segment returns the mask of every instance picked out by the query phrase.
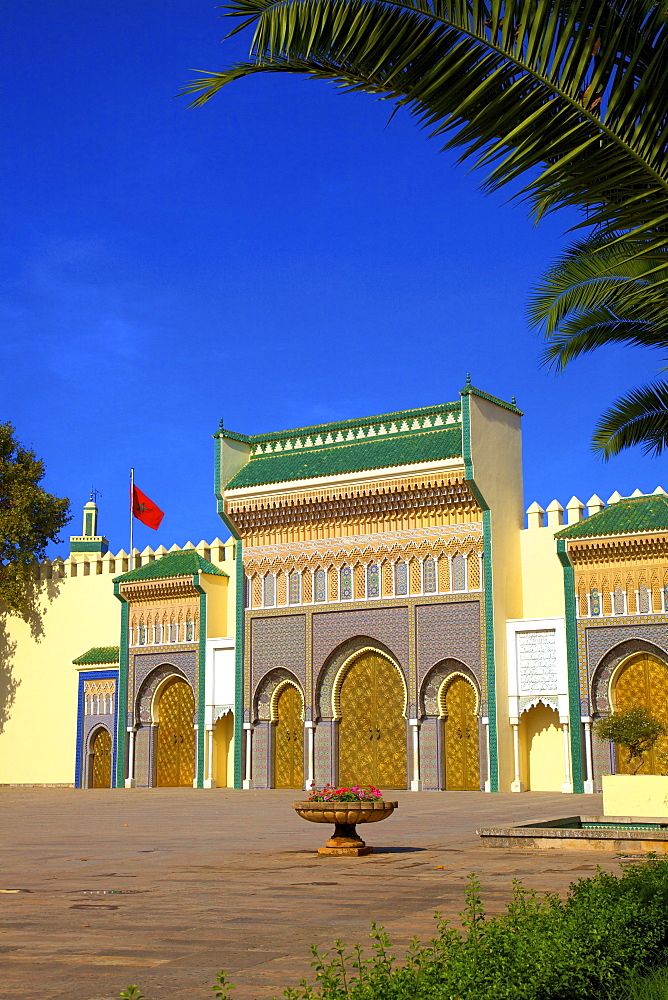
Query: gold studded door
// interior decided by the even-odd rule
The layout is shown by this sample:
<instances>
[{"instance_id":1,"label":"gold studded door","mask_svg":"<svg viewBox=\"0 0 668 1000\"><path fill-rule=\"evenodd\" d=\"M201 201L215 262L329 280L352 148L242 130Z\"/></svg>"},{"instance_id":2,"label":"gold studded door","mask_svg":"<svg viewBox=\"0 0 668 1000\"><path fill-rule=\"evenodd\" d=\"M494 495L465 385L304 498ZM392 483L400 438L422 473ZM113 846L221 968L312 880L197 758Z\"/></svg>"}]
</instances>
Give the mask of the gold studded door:
<instances>
[{"instance_id":1,"label":"gold studded door","mask_svg":"<svg viewBox=\"0 0 668 1000\"><path fill-rule=\"evenodd\" d=\"M275 730L275 787L280 788L303 788L303 712L302 699L298 690L293 685L286 685L280 693L276 707L277 719Z\"/></svg>"},{"instance_id":2,"label":"gold studded door","mask_svg":"<svg viewBox=\"0 0 668 1000\"><path fill-rule=\"evenodd\" d=\"M92 761L92 788L111 788L112 757L112 740L106 729L100 729L95 736L91 747Z\"/></svg>"},{"instance_id":3,"label":"gold studded door","mask_svg":"<svg viewBox=\"0 0 668 1000\"><path fill-rule=\"evenodd\" d=\"M457 677L448 686L445 697L446 717L444 721L445 767L445 790L479 790L479 756L478 721L475 713L476 703L476 696L473 686L461 677Z\"/></svg>"},{"instance_id":4,"label":"gold studded door","mask_svg":"<svg viewBox=\"0 0 668 1000\"><path fill-rule=\"evenodd\" d=\"M339 699L340 711L339 736L339 784L345 786L371 784L382 789L393 788L405 788L407 783L406 754L406 722L404 714L404 690L398 671L386 658L376 654L365 654L352 663L342 682Z\"/></svg>"},{"instance_id":5,"label":"gold studded door","mask_svg":"<svg viewBox=\"0 0 668 1000\"><path fill-rule=\"evenodd\" d=\"M158 717L159 722L156 778L158 786L169 787L191 787L193 782L195 761L194 698L191 688L186 682L175 678L166 685L160 698Z\"/></svg>"},{"instance_id":6,"label":"gold studded door","mask_svg":"<svg viewBox=\"0 0 668 1000\"><path fill-rule=\"evenodd\" d=\"M614 712L621 712L632 707L643 707L668 727L668 665L648 654L641 654L630 661L621 670L616 681L613 694ZM647 754L638 772L642 774L651 774L662 773L659 757L668 753L668 735L660 738L653 751ZM627 754L622 748L617 748L617 773L630 773L625 761Z\"/></svg>"}]
</instances>

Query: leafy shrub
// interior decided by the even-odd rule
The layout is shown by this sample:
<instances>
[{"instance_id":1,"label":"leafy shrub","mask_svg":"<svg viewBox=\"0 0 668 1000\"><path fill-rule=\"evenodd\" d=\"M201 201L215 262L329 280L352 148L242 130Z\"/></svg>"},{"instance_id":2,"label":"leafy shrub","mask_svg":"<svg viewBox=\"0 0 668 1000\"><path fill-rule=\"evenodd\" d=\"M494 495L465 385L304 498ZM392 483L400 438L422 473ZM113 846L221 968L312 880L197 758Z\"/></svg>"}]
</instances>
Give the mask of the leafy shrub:
<instances>
[{"instance_id":1,"label":"leafy shrub","mask_svg":"<svg viewBox=\"0 0 668 1000\"><path fill-rule=\"evenodd\" d=\"M513 898L504 914L488 917L482 907L479 881L471 874L459 930L437 914L437 935L424 946L415 939L400 964L391 953L389 940L383 929L372 924L370 956L358 944L350 948L337 940L331 952L322 954L312 945L314 981L284 991L285 1000L646 1000L641 994L631 995L629 974L668 960L668 860L651 857L647 861L629 866L620 876L603 872L572 884L565 901L553 894L539 894L515 883ZM222 972L213 991L220 1000L229 1000L230 985ZM647 1000L659 1000L657 993L647 996Z\"/></svg>"},{"instance_id":2,"label":"leafy shrub","mask_svg":"<svg viewBox=\"0 0 668 1000\"><path fill-rule=\"evenodd\" d=\"M594 723L594 730L599 739L612 741L616 745L622 747L628 752L626 762L631 774L636 774L642 764L645 754L653 748L661 736L665 734L666 728L660 721L652 716L643 707L634 707Z\"/></svg>"}]
</instances>

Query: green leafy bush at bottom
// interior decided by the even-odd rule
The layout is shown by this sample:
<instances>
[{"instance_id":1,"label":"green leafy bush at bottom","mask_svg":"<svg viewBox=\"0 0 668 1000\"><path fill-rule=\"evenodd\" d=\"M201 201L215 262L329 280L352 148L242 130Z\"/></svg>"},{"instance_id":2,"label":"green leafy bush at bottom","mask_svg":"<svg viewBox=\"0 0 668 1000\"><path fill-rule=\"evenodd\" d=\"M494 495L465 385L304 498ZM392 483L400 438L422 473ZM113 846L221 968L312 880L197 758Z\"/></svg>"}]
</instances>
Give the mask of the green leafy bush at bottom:
<instances>
[{"instance_id":1,"label":"green leafy bush at bottom","mask_svg":"<svg viewBox=\"0 0 668 1000\"><path fill-rule=\"evenodd\" d=\"M471 874L461 921L463 929L455 928L437 914L437 935L424 946L415 940L400 964L390 952L390 941L382 929L372 925L370 957L357 945L350 949L337 940L332 951L321 955L313 945L314 981L285 991L286 1000L512 1000L606 1000L628 996L629 973L668 961L668 860L650 857L647 861L631 865L619 876L599 871L596 876L572 883L565 901L552 894L539 894L516 883L512 900L504 914L488 917L482 908L479 881ZM228 1000L229 984L222 973L213 989L217 997Z\"/></svg>"}]
</instances>

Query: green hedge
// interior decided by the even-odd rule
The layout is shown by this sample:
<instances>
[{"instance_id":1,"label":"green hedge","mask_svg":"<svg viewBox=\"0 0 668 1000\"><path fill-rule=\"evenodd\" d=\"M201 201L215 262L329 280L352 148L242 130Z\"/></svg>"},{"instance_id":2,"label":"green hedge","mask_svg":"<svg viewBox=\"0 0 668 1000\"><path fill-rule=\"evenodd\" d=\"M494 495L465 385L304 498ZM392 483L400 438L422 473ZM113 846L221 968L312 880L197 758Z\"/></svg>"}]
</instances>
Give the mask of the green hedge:
<instances>
[{"instance_id":1,"label":"green hedge","mask_svg":"<svg viewBox=\"0 0 668 1000\"><path fill-rule=\"evenodd\" d=\"M631 865L619 876L599 871L596 876L572 883L565 901L554 895L526 890L516 881L512 901L503 915L487 917L481 905L479 881L471 874L460 926L456 928L437 914L437 934L426 946L415 941L400 963L395 960L385 931L372 924L370 956L358 945L349 948L337 940L332 951L321 955L313 946L314 981L285 991L286 1000L512 1000L612 1000L628 996L629 975L668 961L668 860L650 857L645 861ZM213 992L222 1000L227 1000L229 987L222 973ZM142 995L125 991L125 997Z\"/></svg>"}]
</instances>

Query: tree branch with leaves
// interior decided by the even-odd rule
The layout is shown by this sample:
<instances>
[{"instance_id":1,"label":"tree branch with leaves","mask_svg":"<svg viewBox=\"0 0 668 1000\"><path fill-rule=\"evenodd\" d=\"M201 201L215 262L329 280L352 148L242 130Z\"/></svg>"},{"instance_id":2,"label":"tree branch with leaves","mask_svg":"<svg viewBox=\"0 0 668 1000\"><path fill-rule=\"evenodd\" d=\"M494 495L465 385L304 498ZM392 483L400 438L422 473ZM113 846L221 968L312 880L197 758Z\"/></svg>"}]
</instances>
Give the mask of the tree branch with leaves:
<instances>
[{"instance_id":1,"label":"tree branch with leaves","mask_svg":"<svg viewBox=\"0 0 668 1000\"><path fill-rule=\"evenodd\" d=\"M26 618L34 610L36 562L46 557L47 543L58 541L58 533L70 519L70 500L59 498L45 491L41 484L45 474L44 463L36 457L34 451L23 446L16 437L15 430L11 423L0 424L0 611Z\"/></svg>"}]
</instances>

